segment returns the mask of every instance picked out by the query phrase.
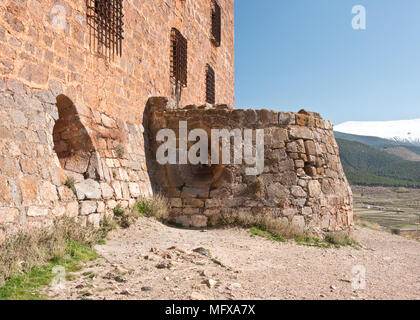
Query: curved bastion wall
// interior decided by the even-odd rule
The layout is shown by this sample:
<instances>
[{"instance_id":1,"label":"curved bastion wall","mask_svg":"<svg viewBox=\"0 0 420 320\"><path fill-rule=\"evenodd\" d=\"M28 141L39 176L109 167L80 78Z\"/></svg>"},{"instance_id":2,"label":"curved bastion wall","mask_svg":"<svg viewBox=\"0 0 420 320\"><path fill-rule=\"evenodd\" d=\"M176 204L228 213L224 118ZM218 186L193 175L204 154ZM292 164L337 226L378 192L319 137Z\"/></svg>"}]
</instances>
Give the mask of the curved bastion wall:
<instances>
[{"instance_id":1,"label":"curved bastion wall","mask_svg":"<svg viewBox=\"0 0 420 320\"><path fill-rule=\"evenodd\" d=\"M241 110L229 109L225 105L213 106L189 106L183 109L171 109L166 98L151 98L146 109L144 125L149 136L146 143L149 174L156 188L170 199L171 219L187 227L205 227L214 225L222 214L242 213L251 215L262 214L269 214L280 219L301 231L311 230L320 234L332 231L351 231L353 227L353 204L352 193L340 162L338 146L334 137L332 122L323 120L317 113L302 111L298 113L279 112L267 110ZM160 129L171 129L177 134L178 146L180 145L180 127L187 122L188 130L203 129L211 137L211 129L225 129L232 133L234 129L240 129L242 133L248 129L254 130L253 145L254 156L256 151L256 130L263 129L264 135L264 168L255 175L249 175L246 164L222 164L225 162L212 163L211 159L205 164L160 164L156 159L156 154L164 142L155 142ZM231 155L235 155L235 142L232 137L230 147ZM209 156L218 146L209 141ZM196 142L193 138L188 144L188 148L192 147Z\"/></svg>"}]
</instances>

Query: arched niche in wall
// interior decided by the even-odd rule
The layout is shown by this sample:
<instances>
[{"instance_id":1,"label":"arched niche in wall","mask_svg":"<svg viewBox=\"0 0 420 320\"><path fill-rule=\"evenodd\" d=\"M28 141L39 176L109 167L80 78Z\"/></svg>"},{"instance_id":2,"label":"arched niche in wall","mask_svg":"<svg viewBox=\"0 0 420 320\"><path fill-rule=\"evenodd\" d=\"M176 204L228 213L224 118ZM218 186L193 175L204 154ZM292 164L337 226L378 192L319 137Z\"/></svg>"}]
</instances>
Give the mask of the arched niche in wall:
<instances>
[{"instance_id":1,"label":"arched niche in wall","mask_svg":"<svg viewBox=\"0 0 420 320\"><path fill-rule=\"evenodd\" d=\"M97 155L91 138L82 122L75 106L71 99L64 95L57 96L57 105L59 117L54 126L53 131L54 150L58 157L61 167L70 175L85 179L89 178L94 179L98 179L97 168Z\"/></svg>"},{"instance_id":2,"label":"arched niche in wall","mask_svg":"<svg viewBox=\"0 0 420 320\"><path fill-rule=\"evenodd\" d=\"M209 159L208 164L171 164L161 165L156 160L156 153L159 145L156 141L156 134L161 129L168 128L173 129L175 133L179 132L179 122L181 119L174 118L156 117L156 111L164 111L168 102L165 98L156 97L150 99L145 109L143 120L146 157L148 171L154 191L165 195L171 198L183 197L184 198L200 198L202 199L209 198L211 193L219 192L223 193L223 188L227 185L232 185L232 174L226 166L222 164L211 164L211 159ZM194 122L188 120L188 130L199 129L206 131L207 137L211 137L211 129L209 125L202 121ZM211 148L211 142L209 139L208 144L208 155L212 155ZM188 151L195 142L188 142Z\"/></svg>"}]
</instances>

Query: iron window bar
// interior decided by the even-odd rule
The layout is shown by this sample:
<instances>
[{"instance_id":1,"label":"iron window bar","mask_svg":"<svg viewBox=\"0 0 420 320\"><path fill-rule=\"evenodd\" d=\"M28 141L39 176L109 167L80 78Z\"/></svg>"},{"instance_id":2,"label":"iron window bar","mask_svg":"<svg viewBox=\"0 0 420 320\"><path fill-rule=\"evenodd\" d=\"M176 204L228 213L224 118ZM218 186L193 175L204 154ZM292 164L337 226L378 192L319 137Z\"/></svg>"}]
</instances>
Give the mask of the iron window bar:
<instances>
[{"instance_id":1,"label":"iron window bar","mask_svg":"<svg viewBox=\"0 0 420 320\"><path fill-rule=\"evenodd\" d=\"M217 1L213 0L212 2L211 19L211 40L216 47L220 47L221 45L221 8Z\"/></svg>"},{"instance_id":2,"label":"iron window bar","mask_svg":"<svg viewBox=\"0 0 420 320\"><path fill-rule=\"evenodd\" d=\"M172 28L171 33L171 52L170 56L171 66L171 70L170 72L171 78L176 86L187 87L188 61L188 44L186 39L176 28Z\"/></svg>"},{"instance_id":3,"label":"iron window bar","mask_svg":"<svg viewBox=\"0 0 420 320\"><path fill-rule=\"evenodd\" d=\"M124 25L123 20L123 7L122 0L86 0L87 4L87 23L90 28L90 34L93 35L93 44L96 51L108 57L113 59L115 55L121 56L122 52L123 28Z\"/></svg>"},{"instance_id":4,"label":"iron window bar","mask_svg":"<svg viewBox=\"0 0 420 320\"><path fill-rule=\"evenodd\" d=\"M206 74L206 102L211 104L215 104L215 73L213 68L208 64L207 63Z\"/></svg>"}]
</instances>

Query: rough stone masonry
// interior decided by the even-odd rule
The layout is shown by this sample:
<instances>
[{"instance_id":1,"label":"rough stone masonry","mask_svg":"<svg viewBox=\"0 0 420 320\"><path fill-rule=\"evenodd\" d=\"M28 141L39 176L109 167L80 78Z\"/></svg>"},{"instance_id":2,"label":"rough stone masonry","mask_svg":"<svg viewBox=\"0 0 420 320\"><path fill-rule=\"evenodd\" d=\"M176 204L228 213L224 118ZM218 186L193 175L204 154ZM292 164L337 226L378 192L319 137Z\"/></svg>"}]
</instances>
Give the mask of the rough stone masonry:
<instances>
[{"instance_id":1,"label":"rough stone masonry","mask_svg":"<svg viewBox=\"0 0 420 320\"><path fill-rule=\"evenodd\" d=\"M190 226L208 226L218 211L245 210L251 214L264 210L305 228L313 225L327 230L344 229L352 225L351 193L343 173L330 123L310 115L224 109L217 107L209 109L160 111L144 120L145 105L168 104L153 96L166 96L173 102L176 93L171 76L171 30L176 27L188 42L188 85L181 90L180 106L206 103L207 86L206 71L210 65L214 72L214 90L216 103L234 106L234 0L216 0L221 9L221 42L216 46L211 39L213 0L121 0L123 11L123 29L122 52L111 58L97 50L91 40L99 42L88 22L87 0L4 0L0 5L0 240L16 229L50 224L55 217L69 216L79 219L81 223L98 225L101 218L120 203L124 208L132 206L139 197L151 197L154 191L177 179L188 179L183 192L189 192L188 198L168 188L174 219ZM254 181L243 176L239 167L204 168L192 166L186 171L182 168L171 168L171 172L180 172L189 176L163 179L149 179L158 171L145 151L145 136L150 138L159 125L187 117L193 123L203 116L210 124L231 126L238 122L244 127L263 128L268 132L266 172ZM200 170L209 170L208 176L218 181L210 185ZM156 119L145 131L144 126L151 118ZM247 190L255 187L254 194Z\"/></svg>"},{"instance_id":2,"label":"rough stone masonry","mask_svg":"<svg viewBox=\"0 0 420 320\"><path fill-rule=\"evenodd\" d=\"M218 47L211 40L213 2L209 0L115 0L123 7L121 53L110 56L103 54L106 48L105 42L99 43L96 25L89 24L89 14L111 16L101 5L110 1L62 0L5 0L0 2L0 237L4 238L6 231L51 223L53 218L65 215L78 218L83 222L97 224L106 212L111 212L118 202L124 207L132 205L138 197L152 195L144 151L143 114L148 98L157 95L174 98L175 92L171 75L171 30L176 27L188 41L188 85L182 89L180 105L206 101L206 66L211 65L215 73L216 101L234 104L234 71L233 0L217 0L221 10L221 41ZM95 6L89 13L88 4Z\"/></svg>"},{"instance_id":3,"label":"rough stone masonry","mask_svg":"<svg viewBox=\"0 0 420 320\"><path fill-rule=\"evenodd\" d=\"M300 231L312 231L320 234L330 231L350 231L353 226L353 204L352 193L341 164L331 122L323 120L318 113L302 111L298 113L290 113L265 110L233 110L224 105L208 106L188 106L182 110L172 109L166 98L151 98L149 102L145 126L149 131L150 177L155 184L170 199L172 219L187 227L207 227L215 224L221 214L240 212L251 215L270 214L293 226ZM155 139L158 131L163 128L168 128L178 133L180 121L188 121L188 130L203 129L208 132L212 129L264 129L264 172L257 176L250 176L245 173L246 165L175 165L171 164L160 165L154 156L159 145ZM233 143L230 154L234 153Z\"/></svg>"}]
</instances>

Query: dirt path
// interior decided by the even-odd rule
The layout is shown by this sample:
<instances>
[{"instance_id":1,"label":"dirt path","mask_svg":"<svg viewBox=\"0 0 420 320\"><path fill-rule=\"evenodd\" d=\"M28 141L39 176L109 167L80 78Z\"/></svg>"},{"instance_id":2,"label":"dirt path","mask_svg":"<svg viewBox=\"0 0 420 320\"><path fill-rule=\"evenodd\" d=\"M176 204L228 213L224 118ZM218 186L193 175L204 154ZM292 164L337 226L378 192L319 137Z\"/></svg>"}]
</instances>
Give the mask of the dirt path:
<instances>
[{"instance_id":1,"label":"dirt path","mask_svg":"<svg viewBox=\"0 0 420 320\"><path fill-rule=\"evenodd\" d=\"M330 249L302 246L293 242L279 243L257 237L251 237L248 231L232 229L224 230L212 230L205 232L172 228L150 219L141 218L136 225L127 230L120 230L113 232L106 244L96 248L103 258L88 266L76 276L74 281L67 281L67 289L49 293L51 298L60 299L242 299L420 299L420 243L381 232L358 228L355 233L356 239L363 245L363 249L348 248ZM366 290L353 290L351 280L353 278L352 267L362 265L366 270ZM210 251L193 252L199 246Z\"/></svg>"}]
</instances>

